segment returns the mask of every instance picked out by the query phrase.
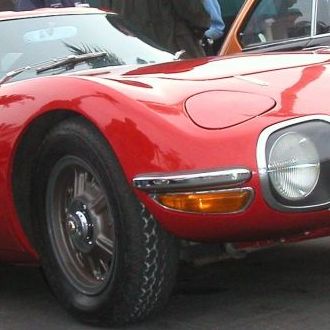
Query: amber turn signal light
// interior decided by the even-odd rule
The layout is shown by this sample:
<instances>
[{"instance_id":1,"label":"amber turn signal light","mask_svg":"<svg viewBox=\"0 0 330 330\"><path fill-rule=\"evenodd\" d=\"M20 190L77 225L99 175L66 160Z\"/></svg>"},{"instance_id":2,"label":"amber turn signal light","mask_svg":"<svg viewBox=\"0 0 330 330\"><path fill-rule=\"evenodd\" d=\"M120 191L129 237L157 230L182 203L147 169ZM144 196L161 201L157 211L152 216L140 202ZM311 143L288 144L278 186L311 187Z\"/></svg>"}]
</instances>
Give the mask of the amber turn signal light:
<instances>
[{"instance_id":1,"label":"amber turn signal light","mask_svg":"<svg viewBox=\"0 0 330 330\"><path fill-rule=\"evenodd\" d=\"M224 213L222 214L231 213L236 213L246 209L253 197L253 190L250 188L243 188L239 189L233 189L217 191L183 193L170 193L158 194L155 199L163 206L177 211L193 213L206 213L215 214Z\"/></svg>"}]
</instances>

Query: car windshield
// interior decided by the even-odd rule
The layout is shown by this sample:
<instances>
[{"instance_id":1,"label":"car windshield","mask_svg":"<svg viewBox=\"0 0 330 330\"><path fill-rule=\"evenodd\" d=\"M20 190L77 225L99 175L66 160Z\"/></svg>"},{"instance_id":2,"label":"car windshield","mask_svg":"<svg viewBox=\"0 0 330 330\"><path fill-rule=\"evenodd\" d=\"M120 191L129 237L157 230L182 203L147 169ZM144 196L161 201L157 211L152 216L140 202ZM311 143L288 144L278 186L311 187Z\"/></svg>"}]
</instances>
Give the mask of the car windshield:
<instances>
[{"instance_id":1,"label":"car windshield","mask_svg":"<svg viewBox=\"0 0 330 330\"><path fill-rule=\"evenodd\" d=\"M7 73L16 69L37 64L44 64L53 59L60 59L68 56L102 52L107 54L80 62L76 65L59 67L38 74L36 70L27 70L12 78L12 80L20 80L39 75L51 75L70 70L74 71L107 66L113 66L133 64L143 64L164 62L173 60L173 55L154 44L133 28L129 26L117 15L101 13L100 14L66 15L39 17L24 19L18 19L0 22L1 31L10 31L10 34L4 33L0 34L0 76L2 77Z\"/></svg>"}]
</instances>

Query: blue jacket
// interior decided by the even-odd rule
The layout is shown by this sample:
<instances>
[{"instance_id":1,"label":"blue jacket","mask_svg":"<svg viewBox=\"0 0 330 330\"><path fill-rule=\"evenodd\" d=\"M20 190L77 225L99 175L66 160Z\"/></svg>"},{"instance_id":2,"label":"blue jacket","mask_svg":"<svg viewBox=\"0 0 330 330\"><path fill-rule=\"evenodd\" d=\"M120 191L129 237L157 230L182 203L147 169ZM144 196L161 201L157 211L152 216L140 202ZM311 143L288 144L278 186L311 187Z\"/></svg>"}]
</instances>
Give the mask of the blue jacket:
<instances>
[{"instance_id":1,"label":"blue jacket","mask_svg":"<svg viewBox=\"0 0 330 330\"><path fill-rule=\"evenodd\" d=\"M220 6L218 0L203 0L203 4L205 9L208 13L210 16L211 20L211 24L209 28L205 33L205 37L209 39L217 40L217 39L221 38L224 33L225 25L223 20Z\"/></svg>"}]
</instances>

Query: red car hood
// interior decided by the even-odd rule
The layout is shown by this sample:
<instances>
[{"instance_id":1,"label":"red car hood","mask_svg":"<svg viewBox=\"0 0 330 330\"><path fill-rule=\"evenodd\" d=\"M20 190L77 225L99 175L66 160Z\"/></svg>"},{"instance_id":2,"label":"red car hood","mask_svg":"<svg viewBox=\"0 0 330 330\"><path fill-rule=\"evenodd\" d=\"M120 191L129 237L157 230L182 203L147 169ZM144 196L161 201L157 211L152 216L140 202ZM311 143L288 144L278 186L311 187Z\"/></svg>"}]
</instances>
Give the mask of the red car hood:
<instances>
[{"instance_id":1,"label":"red car hood","mask_svg":"<svg viewBox=\"0 0 330 330\"><path fill-rule=\"evenodd\" d=\"M145 66L127 66L119 67L107 68L93 73L93 77L102 78L103 83L115 87L118 91L151 107L150 104L158 104L157 109L159 113L159 105L169 106L175 104L177 111L184 111L195 124L206 129L215 129L224 128L236 125L251 119L274 108L277 102L277 96L290 87L287 83L289 76L295 71L299 76L305 67L312 66L322 66L329 63L330 54L286 53L288 54L259 54L246 56L215 58L202 58L195 60L181 61ZM281 69L289 69L282 72L278 71Z\"/></svg>"},{"instance_id":2,"label":"red car hood","mask_svg":"<svg viewBox=\"0 0 330 330\"><path fill-rule=\"evenodd\" d=\"M199 81L204 80L217 79L239 75L253 74L266 71L271 71L280 69L304 66L315 64L329 63L330 59L330 53L318 53L314 54L301 52L299 53L293 53L279 54L273 53L249 55L244 55L233 57L221 57L201 58L193 60L177 61L167 63L144 66L138 66L134 67L130 66L115 67L111 69L109 78L113 78L113 75L118 75L122 77L133 77L150 76L170 79L183 80L195 80Z\"/></svg>"}]
</instances>

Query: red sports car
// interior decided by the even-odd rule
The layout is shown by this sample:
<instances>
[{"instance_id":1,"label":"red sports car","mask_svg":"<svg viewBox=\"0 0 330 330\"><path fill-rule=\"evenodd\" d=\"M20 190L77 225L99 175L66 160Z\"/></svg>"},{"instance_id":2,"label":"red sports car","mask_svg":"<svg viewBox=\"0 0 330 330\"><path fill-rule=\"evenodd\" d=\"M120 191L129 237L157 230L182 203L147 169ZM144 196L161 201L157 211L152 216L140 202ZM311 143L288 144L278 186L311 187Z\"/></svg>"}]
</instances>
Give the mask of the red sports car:
<instances>
[{"instance_id":1,"label":"red sports car","mask_svg":"<svg viewBox=\"0 0 330 330\"><path fill-rule=\"evenodd\" d=\"M40 264L52 289L63 305L80 319L91 323L124 324L145 318L165 304L174 284L178 260L203 243L224 247L222 251L235 254L235 248L263 246L269 243L298 240L330 235L330 160L329 53L323 50L306 53L274 54L175 61L176 56L156 47L138 33L131 30L118 16L95 9L72 8L52 10L43 9L32 12L1 13L0 89L0 257L3 262Z\"/></svg>"}]
</instances>

